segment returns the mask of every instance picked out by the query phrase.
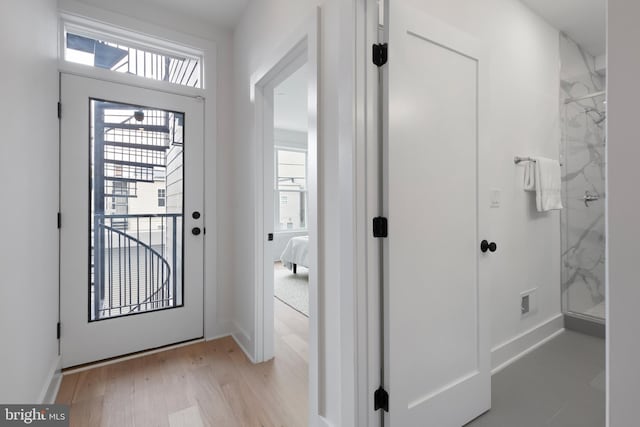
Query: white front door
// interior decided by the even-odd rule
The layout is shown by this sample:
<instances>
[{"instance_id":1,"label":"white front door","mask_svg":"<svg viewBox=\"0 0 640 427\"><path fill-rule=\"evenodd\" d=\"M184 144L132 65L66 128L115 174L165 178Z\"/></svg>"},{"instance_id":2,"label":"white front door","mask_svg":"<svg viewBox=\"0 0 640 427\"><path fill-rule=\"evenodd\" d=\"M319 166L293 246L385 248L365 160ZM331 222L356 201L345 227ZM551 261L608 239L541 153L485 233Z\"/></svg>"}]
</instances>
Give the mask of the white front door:
<instances>
[{"instance_id":1,"label":"white front door","mask_svg":"<svg viewBox=\"0 0 640 427\"><path fill-rule=\"evenodd\" d=\"M484 56L474 39L396 1L389 6L386 23L389 51L388 63L382 68L386 75L385 94L388 107L385 134L386 178L385 210L389 223L385 247L386 329L385 362L385 385L389 394L389 411L385 418L391 427L460 427L490 408L490 357L488 297L487 281L482 279L482 258L489 255L480 252L481 231L484 223L478 201L479 158L484 132Z\"/></svg>"},{"instance_id":2,"label":"white front door","mask_svg":"<svg viewBox=\"0 0 640 427\"><path fill-rule=\"evenodd\" d=\"M63 368L203 337L203 104L201 100L82 77L63 74L61 80L62 123L61 130L61 351Z\"/></svg>"}]
</instances>

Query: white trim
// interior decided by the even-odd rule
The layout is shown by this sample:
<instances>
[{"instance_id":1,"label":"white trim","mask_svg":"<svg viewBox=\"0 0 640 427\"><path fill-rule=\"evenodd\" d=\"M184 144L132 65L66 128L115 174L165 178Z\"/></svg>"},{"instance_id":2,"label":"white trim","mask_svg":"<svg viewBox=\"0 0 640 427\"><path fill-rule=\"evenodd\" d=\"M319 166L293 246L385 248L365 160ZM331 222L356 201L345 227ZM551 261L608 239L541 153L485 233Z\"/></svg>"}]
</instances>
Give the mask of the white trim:
<instances>
[{"instance_id":1,"label":"white trim","mask_svg":"<svg viewBox=\"0 0 640 427\"><path fill-rule=\"evenodd\" d=\"M380 319L378 295L379 283L378 273L379 241L370 235L370 218L380 215L377 208L379 199L376 182L373 176L377 171L377 152L378 136L377 123L378 69L371 64L371 46L378 42L378 15L379 3L373 3L366 0L357 0L348 6L351 11L343 25L352 27L352 52L344 52L355 58L348 65L353 68L352 99L352 131L353 158L351 164L354 180L352 194L354 201L352 208L354 244L352 248L354 255L354 284L352 302L353 336L349 335L349 330L343 324L343 340L353 340L353 354L343 356L343 363L353 363L354 375L353 384L342 384L345 394L349 392L348 387L353 386L353 424L358 427L378 427L381 420L379 412L374 410L373 393L380 384ZM342 308L345 321L349 307L346 302ZM343 416L343 423L349 423Z\"/></svg>"},{"instance_id":2,"label":"white trim","mask_svg":"<svg viewBox=\"0 0 640 427\"><path fill-rule=\"evenodd\" d=\"M285 39L278 49L268 55L267 59L250 78L250 95L255 107L255 182L255 213L254 308L254 327L255 335L254 348L255 360L260 363L272 356L274 335L273 314L273 298L265 288L265 253L264 204L265 184L263 180L263 169L265 165L264 143L266 136L264 131L265 115L270 113L265 108L264 96L267 88L302 56L306 57L308 69L308 108L309 124L307 133L308 143L308 208L309 260L310 315L309 322L309 422L311 426L317 426L319 415L318 389L319 385L318 374L319 359L318 328L318 260L319 246L318 215L321 210L318 206L318 147L320 143L319 132L319 44L320 8L316 8L313 14Z\"/></svg>"},{"instance_id":3,"label":"white trim","mask_svg":"<svg viewBox=\"0 0 640 427\"><path fill-rule=\"evenodd\" d=\"M564 331L564 319L562 314L557 314L551 318L516 336L500 344L492 349L492 366L491 375L495 374L555 337Z\"/></svg>"},{"instance_id":4,"label":"white trim","mask_svg":"<svg viewBox=\"0 0 640 427\"><path fill-rule=\"evenodd\" d=\"M331 422L324 417L320 416L318 418L318 423L319 423L318 427L336 427Z\"/></svg>"},{"instance_id":5,"label":"white trim","mask_svg":"<svg viewBox=\"0 0 640 427\"><path fill-rule=\"evenodd\" d=\"M233 333L231 334L238 344L246 354L250 360L255 361L255 357L248 349L252 349L252 340L250 334L248 334L244 328L242 328L235 320L232 321L233 327Z\"/></svg>"},{"instance_id":6,"label":"white trim","mask_svg":"<svg viewBox=\"0 0 640 427\"><path fill-rule=\"evenodd\" d=\"M59 59L58 68L61 73L83 77L92 78L98 80L127 85L139 88L148 89L160 92L201 99L205 99L207 92L203 89L193 88L186 86L151 79L139 76L115 72L108 70L74 63Z\"/></svg>"},{"instance_id":7,"label":"white trim","mask_svg":"<svg viewBox=\"0 0 640 427\"><path fill-rule=\"evenodd\" d=\"M51 365L45 382L39 396L38 401L42 404L52 404L55 402L62 379L61 368L62 365L61 356L56 356Z\"/></svg>"},{"instance_id":8,"label":"white trim","mask_svg":"<svg viewBox=\"0 0 640 427\"><path fill-rule=\"evenodd\" d=\"M240 348L248 359L254 364L258 363L252 355L248 350L246 345L242 342L245 341L251 342L250 341L247 334L241 330L235 333L231 334L232 337L236 343ZM240 337L237 335L240 334Z\"/></svg>"},{"instance_id":9,"label":"white trim","mask_svg":"<svg viewBox=\"0 0 640 427\"><path fill-rule=\"evenodd\" d=\"M60 12L61 26L60 30L63 37L67 32L103 41L125 45L132 48L165 55L178 56L182 56L203 61L204 54L201 49L196 48L165 39L141 33L137 31L99 21L78 15L65 12ZM60 47L63 53L65 47L63 42Z\"/></svg>"}]
</instances>

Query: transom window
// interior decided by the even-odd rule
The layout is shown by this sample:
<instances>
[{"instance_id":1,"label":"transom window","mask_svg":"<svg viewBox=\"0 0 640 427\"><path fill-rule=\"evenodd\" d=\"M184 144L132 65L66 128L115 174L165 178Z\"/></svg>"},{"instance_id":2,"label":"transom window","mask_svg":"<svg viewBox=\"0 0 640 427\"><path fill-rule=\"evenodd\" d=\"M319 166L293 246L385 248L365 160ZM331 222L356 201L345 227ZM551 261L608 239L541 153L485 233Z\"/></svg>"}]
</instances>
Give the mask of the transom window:
<instances>
[{"instance_id":1,"label":"transom window","mask_svg":"<svg viewBox=\"0 0 640 427\"><path fill-rule=\"evenodd\" d=\"M158 47L141 46L133 40L128 41L116 36L111 36L102 34L96 35L89 29L78 27L74 25L65 25L64 36L64 59L70 62L146 78L196 88L202 88L202 56L177 51L167 52L163 50L159 43Z\"/></svg>"}]
</instances>

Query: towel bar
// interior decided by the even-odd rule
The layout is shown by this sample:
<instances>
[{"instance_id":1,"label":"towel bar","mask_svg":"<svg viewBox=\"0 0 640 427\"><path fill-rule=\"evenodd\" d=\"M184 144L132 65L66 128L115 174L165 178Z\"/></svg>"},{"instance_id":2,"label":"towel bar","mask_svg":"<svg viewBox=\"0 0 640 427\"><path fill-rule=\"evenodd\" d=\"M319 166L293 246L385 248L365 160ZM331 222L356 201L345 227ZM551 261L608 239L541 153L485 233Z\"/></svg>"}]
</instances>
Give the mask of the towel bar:
<instances>
[{"instance_id":1,"label":"towel bar","mask_svg":"<svg viewBox=\"0 0 640 427\"><path fill-rule=\"evenodd\" d=\"M514 164L518 164L526 161L535 162L535 159L530 157L523 157L517 156L515 157L514 158ZM560 166L563 166L563 164L564 163L560 162Z\"/></svg>"}]
</instances>

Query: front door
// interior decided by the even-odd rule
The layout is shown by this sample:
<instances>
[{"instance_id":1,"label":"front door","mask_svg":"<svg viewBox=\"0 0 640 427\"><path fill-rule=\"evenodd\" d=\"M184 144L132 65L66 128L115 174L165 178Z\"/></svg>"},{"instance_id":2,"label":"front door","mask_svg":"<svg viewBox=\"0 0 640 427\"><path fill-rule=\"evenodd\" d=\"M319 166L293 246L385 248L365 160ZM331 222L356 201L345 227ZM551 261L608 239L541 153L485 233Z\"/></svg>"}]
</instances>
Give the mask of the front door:
<instances>
[{"instance_id":1,"label":"front door","mask_svg":"<svg viewBox=\"0 0 640 427\"><path fill-rule=\"evenodd\" d=\"M61 80L61 347L63 367L68 367L202 337L203 331L203 102L197 99L88 78L63 74Z\"/></svg>"},{"instance_id":2,"label":"front door","mask_svg":"<svg viewBox=\"0 0 640 427\"><path fill-rule=\"evenodd\" d=\"M388 62L382 69L385 74L385 102L388 108L385 125L386 143L385 209L388 220L388 238L384 240L386 305L385 386L389 393L389 410L386 419L392 427L459 427L490 408L490 357L488 297L487 280L482 278L489 254L480 251L485 211L479 208L478 198L479 160L484 136L484 58L481 49L473 39L408 7L401 1L390 2L386 25L389 49Z\"/></svg>"}]
</instances>

